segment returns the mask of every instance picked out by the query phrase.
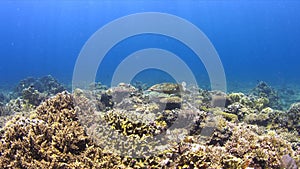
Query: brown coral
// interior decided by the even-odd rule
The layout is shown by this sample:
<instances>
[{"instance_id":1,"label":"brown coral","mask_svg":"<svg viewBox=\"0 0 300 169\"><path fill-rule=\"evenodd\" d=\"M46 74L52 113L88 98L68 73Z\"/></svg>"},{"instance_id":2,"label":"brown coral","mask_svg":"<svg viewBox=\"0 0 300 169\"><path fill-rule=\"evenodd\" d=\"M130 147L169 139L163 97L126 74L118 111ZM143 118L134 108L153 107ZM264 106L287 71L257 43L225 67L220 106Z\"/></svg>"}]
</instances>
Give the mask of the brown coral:
<instances>
[{"instance_id":1,"label":"brown coral","mask_svg":"<svg viewBox=\"0 0 300 169\"><path fill-rule=\"evenodd\" d=\"M294 159L299 166L299 153L292 149L291 144L280 137L273 131L266 133L264 129L253 125L226 120L226 114L222 113L215 119L220 122L213 130L213 135L203 142L199 133L207 117L215 111L208 107L206 111L201 111L185 101L181 109L165 110L161 112L153 105L144 100L138 101L144 97L135 97L138 93L130 93L128 98L122 98L118 104L123 104L125 99L128 105L137 105L129 111L125 111L117 107L98 109L97 106L102 102L95 96L88 98L82 90L75 90L74 96L66 92L60 93L41 104L30 116L19 115L14 117L0 132L0 168L164 168L244 168L248 167L263 168L281 168L282 157L289 157ZM187 132L190 135L183 138L178 137L178 141L168 143L168 148L153 155L136 158L109 153L101 145L123 146L126 151L141 151L152 146L147 144L147 137L154 135L153 130L164 130L174 124L175 119L180 117L192 124ZM138 122L136 118L144 112L149 115L154 112L159 116L151 121L155 123ZM139 150L134 147L127 147L131 141L136 141L136 134L143 139L139 139L143 145ZM121 142L118 135L122 135L127 139ZM182 93L181 98L189 98L188 94ZM111 140L103 139L109 135L114 136ZM184 130L179 127L177 130L181 135ZM97 140L105 144L95 144ZM93 139L93 134L100 140ZM234 101L243 99L232 98ZM298 114L298 107L297 111L292 114ZM107 130L113 128L118 130ZM250 109L249 105L245 104Z\"/></svg>"},{"instance_id":2,"label":"brown coral","mask_svg":"<svg viewBox=\"0 0 300 169\"><path fill-rule=\"evenodd\" d=\"M37 108L36 112L32 114L30 118L20 117L15 117L12 121L8 122L1 137L0 150L1 154L0 159L0 168L56 168L88 168L91 166L99 166L106 167L113 164L113 160L106 159L99 147L94 147L93 143L86 135L77 118L73 102L73 97L69 94L65 93L61 93L47 101ZM103 162L102 158L107 160Z\"/></svg>"}]
</instances>

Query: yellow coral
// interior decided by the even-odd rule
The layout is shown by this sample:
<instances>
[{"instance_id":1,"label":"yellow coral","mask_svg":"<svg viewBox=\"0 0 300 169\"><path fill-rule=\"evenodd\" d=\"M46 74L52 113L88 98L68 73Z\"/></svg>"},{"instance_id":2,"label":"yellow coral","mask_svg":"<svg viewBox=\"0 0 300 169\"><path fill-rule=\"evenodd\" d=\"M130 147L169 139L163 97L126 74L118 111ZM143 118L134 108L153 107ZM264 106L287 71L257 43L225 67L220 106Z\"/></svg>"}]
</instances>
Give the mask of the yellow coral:
<instances>
[{"instance_id":1,"label":"yellow coral","mask_svg":"<svg viewBox=\"0 0 300 169\"><path fill-rule=\"evenodd\" d=\"M220 115L224 117L226 119L232 122L234 122L238 121L238 116L234 114L228 113L221 111L216 111L215 113L216 115Z\"/></svg>"}]
</instances>

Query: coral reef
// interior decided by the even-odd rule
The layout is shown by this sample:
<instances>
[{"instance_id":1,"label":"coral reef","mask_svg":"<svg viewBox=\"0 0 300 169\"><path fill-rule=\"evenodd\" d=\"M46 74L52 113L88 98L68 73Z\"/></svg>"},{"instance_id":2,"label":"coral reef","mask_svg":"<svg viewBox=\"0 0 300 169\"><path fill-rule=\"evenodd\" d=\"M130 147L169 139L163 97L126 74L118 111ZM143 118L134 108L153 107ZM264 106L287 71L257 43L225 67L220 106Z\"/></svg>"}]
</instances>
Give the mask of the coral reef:
<instances>
[{"instance_id":1,"label":"coral reef","mask_svg":"<svg viewBox=\"0 0 300 169\"><path fill-rule=\"evenodd\" d=\"M120 103L123 99L128 97L137 91L136 90L133 86L132 86L128 84L120 83L117 87L113 87L113 88L107 90L107 94L112 96L113 102Z\"/></svg>"},{"instance_id":2,"label":"coral reef","mask_svg":"<svg viewBox=\"0 0 300 169\"><path fill-rule=\"evenodd\" d=\"M7 111L7 115L11 115L17 113L22 113L29 112L33 110L34 110L35 106L30 104L25 100L21 98L16 98L18 99L13 99L8 102L5 107Z\"/></svg>"},{"instance_id":3,"label":"coral reef","mask_svg":"<svg viewBox=\"0 0 300 169\"><path fill-rule=\"evenodd\" d=\"M300 90L298 86L299 85L288 84L284 84L279 87L278 88L278 93L279 97L282 101L282 103L284 110L287 110L293 103L300 102L300 97L299 92L300 94Z\"/></svg>"},{"instance_id":4,"label":"coral reef","mask_svg":"<svg viewBox=\"0 0 300 169\"><path fill-rule=\"evenodd\" d=\"M22 90L22 98L28 102L30 104L34 106L38 106L41 102L42 101L46 98L46 95L43 94L34 89L32 86L29 87Z\"/></svg>"},{"instance_id":5,"label":"coral reef","mask_svg":"<svg viewBox=\"0 0 300 169\"><path fill-rule=\"evenodd\" d=\"M9 99L4 93L0 93L0 106L2 106L9 101Z\"/></svg>"},{"instance_id":6,"label":"coral reef","mask_svg":"<svg viewBox=\"0 0 300 169\"><path fill-rule=\"evenodd\" d=\"M41 93L45 93L48 95L54 95L65 90L65 89L62 84L58 83L59 82L50 75L49 75L47 76L46 76L39 78L28 77L28 78L21 80L15 89L15 94L13 95L17 96L17 97L22 95L24 89L31 87Z\"/></svg>"},{"instance_id":7,"label":"coral reef","mask_svg":"<svg viewBox=\"0 0 300 169\"><path fill-rule=\"evenodd\" d=\"M286 154L290 154L294 157L296 155L292 148L290 144L278 136L277 136L275 132L271 132L264 134L258 135L260 129L254 126L244 125L240 125L233 128L233 132L229 142L227 142L225 146L228 152L229 152L236 157L243 159L243 161L248 161L248 166L256 168L280 168L281 163L280 162L281 157Z\"/></svg>"},{"instance_id":8,"label":"coral reef","mask_svg":"<svg viewBox=\"0 0 300 169\"><path fill-rule=\"evenodd\" d=\"M148 90L153 91L160 92L158 93L174 94L180 95L181 92L183 92L183 88L181 84L167 83L160 83L162 84L157 84L153 86L151 86Z\"/></svg>"},{"instance_id":9,"label":"coral reef","mask_svg":"<svg viewBox=\"0 0 300 169\"><path fill-rule=\"evenodd\" d=\"M36 79L32 77L28 77L20 81L18 85L15 88L14 93L12 97L16 97L21 96L23 89L27 88L31 86L35 86L34 85L36 81Z\"/></svg>"},{"instance_id":10,"label":"coral reef","mask_svg":"<svg viewBox=\"0 0 300 169\"><path fill-rule=\"evenodd\" d=\"M295 103L286 112L277 110L269 105L270 97L247 95L240 93L226 94L214 91L207 91L193 87L182 89L180 85L164 83L155 85L145 91L124 83L108 89L100 84L92 86L89 90L76 89L73 94L63 92L49 98L45 97L37 107L30 108L32 112L14 115L0 130L0 168L152 168L227 168L231 169L260 168L296 168L300 165L299 130L299 121L300 103ZM26 112L22 106L32 100L38 100L40 91L30 86L26 86L21 91L26 93L26 97L15 99L10 102L18 102L19 107L10 107ZM158 147L150 142L152 137L158 136L163 133L167 135L168 131L172 133L172 139L165 138L166 148L158 151ZM150 152L154 150L155 154L144 154L145 150ZM29 105L37 105L34 101ZM223 106L219 106L221 102L226 104ZM123 155L121 151L127 151Z\"/></svg>"},{"instance_id":11,"label":"coral reef","mask_svg":"<svg viewBox=\"0 0 300 169\"><path fill-rule=\"evenodd\" d=\"M105 168L112 167L115 162L114 161L113 157L106 157L102 154L102 150L98 147L94 147L92 143L88 138L76 117L76 112L74 108L73 99L71 95L66 93L61 93L40 105L30 117L26 118L17 116L6 124L1 135L0 152L0 168L44 168L48 167L53 168L88 168L92 166L99 168Z\"/></svg>"},{"instance_id":12,"label":"coral reef","mask_svg":"<svg viewBox=\"0 0 300 169\"><path fill-rule=\"evenodd\" d=\"M289 123L287 125L289 129L296 129L299 135L300 133L300 103L295 103L293 104L292 104L290 108L287 112L288 120Z\"/></svg>"},{"instance_id":13,"label":"coral reef","mask_svg":"<svg viewBox=\"0 0 300 169\"><path fill-rule=\"evenodd\" d=\"M56 94L65 90L66 89L51 76L50 75L43 77L39 78L35 78L31 77L21 80L14 90L14 92L9 93L7 96L3 94L0 94L0 115L11 115L16 113L25 112L29 112L33 110L43 101L47 98L48 98Z\"/></svg>"},{"instance_id":14,"label":"coral reef","mask_svg":"<svg viewBox=\"0 0 300 169\"><path fill-rule=\"evenodd\" d=\"M7 96L8 95L6 95L2 93L0 93L0 116L10 115L8 114L10 113L8 108L6 107L6 103L10 101L9 100Z\"/></svg>"},{"instance_id":15,"label":"coral reef","mask_svg":"<svg viewBox=\"0 0 300 169\"><path fill-rule=\"evenodd\" d=\"M271 124L273 128L282 130L284 128L292 132L294 131L298 133L299 136L300 134L300 103L295 103L291 105L291 106L287 111L283 112L278 112L278 113L274 115L272 124Z\"/></svg>"},{"instance_id":16,"label":"coral reef","mask_svg":"<svg viewBox=\"0 0 300 169\"><path fill-rule=\"evenodd\" d=\"M257 86L253 89L251 93L252 95L264 98L266 98L270 101L269 102L267 106L268 106L275 109L281 110L283 109L281 101L279 98L278 93L275 89L271 88L266 82L260 81Z\"/></svg>"}]
</instances>

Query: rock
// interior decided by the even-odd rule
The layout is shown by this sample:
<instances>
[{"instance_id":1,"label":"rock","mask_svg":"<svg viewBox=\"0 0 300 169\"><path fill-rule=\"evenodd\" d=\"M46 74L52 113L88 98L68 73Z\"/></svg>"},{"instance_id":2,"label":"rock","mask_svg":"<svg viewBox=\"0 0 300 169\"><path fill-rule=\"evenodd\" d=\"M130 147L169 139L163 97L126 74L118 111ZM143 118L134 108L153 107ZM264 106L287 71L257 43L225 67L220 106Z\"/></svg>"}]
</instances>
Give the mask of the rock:
<instances>
[{"instance_id":1,"label":"rock","mask_svg":"<svg viewBox=\"0 0 300 169\"><path fill-rule=\"evenodd\" d=\"M286 154L287 155L283 155L281 159L281 167L289 169L298 169L297 164L296 166L296 162L290 155Z\"/></svg>"}]
</instances>

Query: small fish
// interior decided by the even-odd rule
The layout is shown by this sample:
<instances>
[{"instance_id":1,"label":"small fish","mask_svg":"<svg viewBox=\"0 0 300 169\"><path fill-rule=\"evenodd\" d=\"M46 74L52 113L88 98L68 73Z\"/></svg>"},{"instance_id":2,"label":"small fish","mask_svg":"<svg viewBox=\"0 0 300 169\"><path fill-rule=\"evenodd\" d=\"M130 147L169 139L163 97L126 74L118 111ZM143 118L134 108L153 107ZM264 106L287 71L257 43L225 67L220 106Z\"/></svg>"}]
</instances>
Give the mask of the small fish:
<instances>
[{"instance_id":1,"label":"small fish","mask_svg":"<svg viewBox=\"0 0 300 169\"><path fill-rule=\"evenodd\" d=\"M281 159L281 166L286 169L298 169L298 168L294 159L287 154L285 155L283 155Z\"/></svg>"}]
</instances>

